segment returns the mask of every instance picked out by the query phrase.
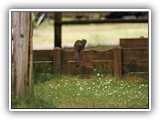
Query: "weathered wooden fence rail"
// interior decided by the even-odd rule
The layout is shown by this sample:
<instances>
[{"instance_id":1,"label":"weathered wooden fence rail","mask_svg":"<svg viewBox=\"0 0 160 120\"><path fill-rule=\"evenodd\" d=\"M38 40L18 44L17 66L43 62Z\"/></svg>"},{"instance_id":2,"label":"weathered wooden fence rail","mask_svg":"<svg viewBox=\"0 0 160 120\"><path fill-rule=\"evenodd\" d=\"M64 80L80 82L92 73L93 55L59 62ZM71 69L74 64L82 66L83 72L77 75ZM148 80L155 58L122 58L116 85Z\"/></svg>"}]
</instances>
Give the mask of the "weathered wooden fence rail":
<instances>
[{"instance_id":1,"label":"weathered wooden fence rail","mask_svg":"<svg viewBox=\"0 0 160 120\"><path fill-rule=\"evenodd\" d=\"M35 50L33 51L34 57L33 56L34 62L34 64L37 64L37 70L40 72L50 70L54 72L67 72L73 74L93 74L95 70L100 71L105 73L109 73L120 76L130 73L143 73L148 74L149 65L148 56L148 40L145 38L139 38L137 39L120 39L120 47L114 49L106 50L85 50L81 52L80 57L80 67L78 68L75 67L74 54L73 50L69 50L58 48L56 48L52 50ZM44 66L46 66L46 70L44 70Z\"/></svg>"}]
</instances>

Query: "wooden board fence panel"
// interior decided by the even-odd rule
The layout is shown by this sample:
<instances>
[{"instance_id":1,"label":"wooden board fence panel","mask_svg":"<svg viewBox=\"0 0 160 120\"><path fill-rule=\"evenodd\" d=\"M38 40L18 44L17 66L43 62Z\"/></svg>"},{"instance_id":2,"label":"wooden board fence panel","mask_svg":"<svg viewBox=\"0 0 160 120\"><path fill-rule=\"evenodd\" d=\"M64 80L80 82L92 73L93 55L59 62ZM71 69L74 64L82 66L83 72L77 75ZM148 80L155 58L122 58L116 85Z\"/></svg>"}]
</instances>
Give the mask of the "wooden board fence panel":
<instances>
[{"instance_id":1,"label":"wooden board fence panel","mask_svg":"<svg viewBox=\"0 0 160 120\"><path fill-rule=\"evenodd\" d=\"M97 61L88 62L80 61L80 66L77 68L76 69L75 62L73 61L63 62L62 65L62 70L65 72L76 74L93 74L95 70L98 71L112 73L113 71L113 60L103 60L105 61L99 60L95 60Z\"/></svg>"},{"instance_id":2,"label":"wooden board fence panel","mask_svg":"<svg viewBox=\"0 0 160 120\"><path fill-rule=\"evenodd\" d=\"M80 66L77 68L76 69L75 62L69 61L64 63L63 62L62 67L63 71L68 73L77 74L92 74L93 72L93 68L92 63L82 62L80 62Z\"/></svg>"},{"instance_id":3,"label":"wooden board fence panel","mask_svg":"<svg viewBox=\"0 0 160 120\"><path fill-rule=\"evenodd\" d=\"M33 53L34 58L32 59L35 61L52 61L53 59L53 50L34 50Z\"/></svg>"},{"instance_id":4,"label":"wooden board fence panel","mask_svg":"<svg viewBox=\"0 0 160 120\"><path fill-rule=\"evenodd\" d=\"M148 48L123 48L122 51L122 56L123 54L122 61L122 70L125 75L125 73L134 72L148 72L149 67L148 58L149 57L148 54Z\"/></svg>"},{"instance_id":5,"label":"wooden board fence panel","mask_svg":"<svg viewBox=\"0 0 160 120\"><path fill-rule=\"evenodd\" d=\"M113 50L106 50L102 51L96 50L92 50L88 51L82 52L82 54L80 54L80 57L82 61L86 61L99 60L113 60Z\"/></svg>"},{"instance_id":6,"label":"wooden board fence panel","mask_svg":"<svg viewBox=\"0 0 160 120\"><path fill-rule=\"evenodd\" d=\"M100 60L112 60L113 58L113 50L99 51L92 50L90 51L82 51L80 54L80 60L85 61ZM53 50L35 50L33 51L34 57L34 61L52 61L54 57ZM73 61L74 61L74 52L70 50L62 50L62 62Z\"/></svg>"},{"instance_id":7,"label":"wooden board fence panel","mask_svg":"<svg viewBox=\"0 0 160 120\"><path fill-rule=\"evenodd\" d=\"M125 59L129 60L133 59L132 60L134 59L135 60L148 60L148 49L144 48L138 49L137 48L133 49L128 48L126 49L122 49L122 56L123 54L122 60L127 60Z\"/></svg>"},{"instance_id":8,"label":"wooden board fence panel","mask_svg":"<svg viewBox=\"0 0 160 120\"><path fill-rule=\"evenodd\" d=\"M137 48L148 47L148 38L123 38L121 39L120 40L120 46L124 48Z\"/></svg>"},{"instance_id":9,"label":"wooden board fence panel","mask_svg":"<svg viewBox=\"0 0 160 120\"><path fill-rule=\"evenodd\" d=\"M80 56L80 67L78 68L77 69L75 65L74 54L73 50L71 51L72 50L66 51L68 50L63 50L62 53L62 70L70 73L77 74L93 74L94 70L94 69L103 71L108 72L113 72L113 50L98 51L96 50L89 50L81 51Z\"/></svg>"},{"instance_id":10,"label":"wooden board fence panel","mask_svg":"<svg viewBox=\"0 0 160 120\"><path fill-rule=\"evenodd\" d=\"M94 50L89 50L87 51L81 51L80 56L80 60L83 61L89 61L87 62L94 60L112 60L113 58L113 50L98 51ZM62 62L73 61L74 61L74 52L70 50L69 51L65 50L63 50L62 53Z\"/></svg>"},{"instance_id":11,"label":"wooden board fence panel","mask_svg":"<svg viewBox=\"0 0 160 120\"><path fill-rule=\"evenodd\" d=\"M93 73L93 69L95 68L98 70L100 70L112 73L118 71L122 70L119 74L122 74L122 71L125 73L129 72L133 72L133 71L137 72L139 71L144 72L148 71L148 49L137 49L139 48L132 49L128 48L122 49L119 48L118 50L120 50L114 57L113 50L105 51L97 51L93 50L89 51L82 51L82 52L80 56L80 67L78 68L75 67L75 62L73 56L73 50L61 50L61 60L59 60L59 62L61 61L61 65L59 65L59 70L57 71L65 71L71 73L80 74L84 73L88 74L89 73ZM52 69L54 69L57 64L55 63L54 65L54 58L57 58L53 51L54 50L38 50L34 51L34 61L40 62L49 63L50 68L52 65ZM119 67L117 68L118 63L124 67ZM120 56L119 55L121 54L119 53L123 54ZM117 55L120 57L116 57ZM117 58L117 62L115 61ZM115 62L112 61L114 60ZM88 73L87 71L88 69Z\"/></svg>"},{"instance_id":12,"label":"wooden board fence panel","mask_svg":"<svg viewBox=\"0 0 160 120\"><path fill-rule=\"evenodd\" d=\"M114 71L114 63L113 59L111 60L98 60L92 61L93 64L97 71L102 71L100 72L108 73L112 74Z\"/></svg>"},{"instance_id":13,"label":"wooden board fence panel","mask_svg":"<svg viewBox=\"0 0 160 120\"><path fill-rule=\"evenodd\" d=\"M124 62L123 60L122 66L123 66L122 70L123 68L123 73L134 72L148 72L149 69L148 64L149 64L148 61L144 60L137 60L139 61L133 60L125 60Z\"/></svg>"},{"instance_id":14,"label":"wooden board fence panel","mask_svg":"<svg viewBox=\"0 0 160 120\"><path fill-rule=\"evenodd\" d=\"M73 61L74 60L73 55L74 57L74 53L73 50L62 50L62 62Z\"/></svg>"}]
</instances>

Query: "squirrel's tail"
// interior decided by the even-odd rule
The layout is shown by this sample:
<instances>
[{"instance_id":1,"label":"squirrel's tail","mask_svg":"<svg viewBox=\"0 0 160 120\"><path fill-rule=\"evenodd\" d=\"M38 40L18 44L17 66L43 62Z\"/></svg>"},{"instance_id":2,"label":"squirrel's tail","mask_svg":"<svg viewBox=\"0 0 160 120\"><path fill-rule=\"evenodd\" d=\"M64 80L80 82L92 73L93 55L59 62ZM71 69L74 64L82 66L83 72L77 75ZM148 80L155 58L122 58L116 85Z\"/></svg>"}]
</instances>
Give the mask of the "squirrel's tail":
<instances>
[{"instance_id":1,"label":"squirrel's tail","mask_svg":"<svg viewBox=\"0 0 160 120\"><path fill-rule=\"evenodd\" d=\"M74 54L75 64L78 69L79 66L79 53L75 51Z\"/></svg>"}]
</instances>

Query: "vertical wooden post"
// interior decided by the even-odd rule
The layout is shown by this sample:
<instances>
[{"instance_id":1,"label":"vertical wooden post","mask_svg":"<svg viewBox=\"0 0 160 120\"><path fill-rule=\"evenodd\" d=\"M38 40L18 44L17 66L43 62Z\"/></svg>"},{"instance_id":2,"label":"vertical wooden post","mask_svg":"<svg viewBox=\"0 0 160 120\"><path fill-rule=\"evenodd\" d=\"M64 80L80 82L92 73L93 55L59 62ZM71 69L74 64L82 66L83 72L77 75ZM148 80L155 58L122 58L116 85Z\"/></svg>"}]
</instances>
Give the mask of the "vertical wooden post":
<instances>
[{"instance_id":1,"label":"vertical wooden post","mask_svg":"<svg viewBox=\"0 0 160 120\"><path fill-rule=\"evenodd\" d=\"M12 12L13 16L13 34L14 40L13 44L14 58L13 56L14 64L14 90L15 96L17 100L22 96L23 96L31 89L32 77L32 33L31 13L29 12Z\"/></svg>"},{"instance_id":2,"label":"vertical wooden post","mask_svg":"<svg viewBox=\"0 0 160 120\"><path fill-rule=\"evenodd\" d=\"M61 48L56 47L53 51L53 72L56 73L60 73L61 71Z\"/></svg>"},{"instance_id":3,"label":"vertical wooden post","mask_svg":"<svg viewBox=\"0 0 160 120\"><path fill-rule=\"evenodd\" d=\"M114 75L119 76L121 77L122 75L122 59L121 55L122 57L121 52L121 48L117 48L115 49L114 50Z\"/></svg>"},{"instance_id":4,"label":"vertical wooden post","mask_svg":"<svg viewBox=\"0 0 160 120\"><path fill-rule=\"evenodd\" d=\"M29 92L33 92L33 38L32 40L33 36L33 32L32 19L32 15L30 12L30 23L29 28L30 26L29 35L29 47L28 56L29 54L28 58L29 56L28 61L29 59L28 64L28 72L29 76L28 74L29 88Z\"/></svg>"},{"instance_id":5,"label":"vertical wooden post","mask_svg":"<svg viewBox=\"0 0 160 120\"><path fill-rule=\"evenodd\" d=\"M54 35L55 33L54 38L55 36L54 41L54 46L56 47L60 47L61 49L61 27L62 27L61 23L58 22L61 22L62 14L63 13L57 12L56 12L54 16Z\"/></svg>"}]
</instances>

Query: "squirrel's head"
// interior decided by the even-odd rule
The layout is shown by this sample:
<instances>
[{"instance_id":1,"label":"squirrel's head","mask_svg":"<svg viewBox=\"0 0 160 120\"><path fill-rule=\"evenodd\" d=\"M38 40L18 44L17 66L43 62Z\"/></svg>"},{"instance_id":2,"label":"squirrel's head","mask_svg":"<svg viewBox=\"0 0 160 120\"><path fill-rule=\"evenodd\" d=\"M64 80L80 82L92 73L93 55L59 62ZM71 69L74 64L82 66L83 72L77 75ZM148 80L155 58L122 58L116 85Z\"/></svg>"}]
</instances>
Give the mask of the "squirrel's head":
<instances>
[{"instance_id":1,"label":"squirrel's head","mask_svg":"<svg viewBox=\"0 0 160 120\"><path fill-rule=\"evenodd\" d=\"M82 39L82 42L85 46L87 42L87 40L86 39Z\"/></svg>"}]
</instances>

